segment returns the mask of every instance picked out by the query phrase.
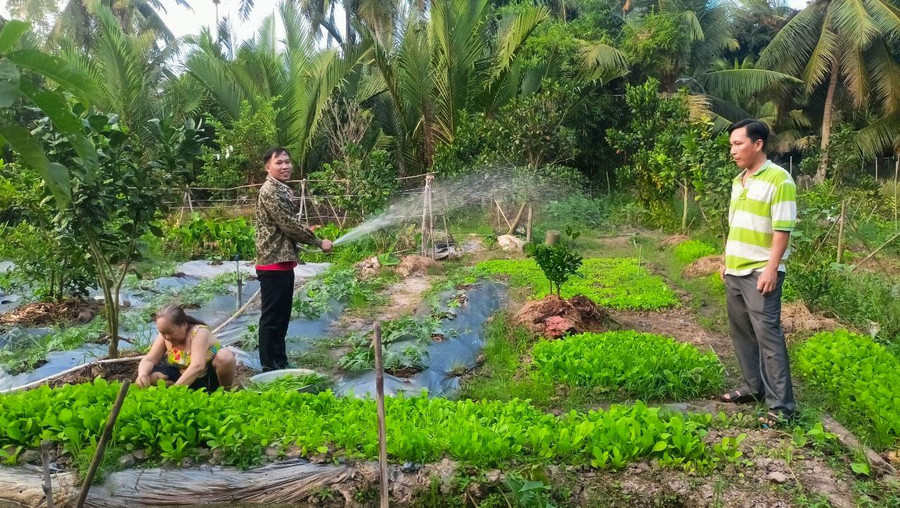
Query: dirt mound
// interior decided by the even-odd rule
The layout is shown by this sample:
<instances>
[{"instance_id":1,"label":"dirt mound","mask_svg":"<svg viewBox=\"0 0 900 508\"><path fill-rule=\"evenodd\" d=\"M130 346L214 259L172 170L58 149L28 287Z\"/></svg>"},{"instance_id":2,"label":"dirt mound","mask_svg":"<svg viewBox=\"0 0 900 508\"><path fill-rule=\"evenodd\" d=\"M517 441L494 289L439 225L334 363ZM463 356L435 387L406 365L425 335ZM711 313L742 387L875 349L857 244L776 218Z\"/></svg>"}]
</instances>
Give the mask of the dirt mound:
<instances>
[{"instance_id":1,"label":"dirt mound","mask_svg":"<svg viewBox=\"0 0 900 508\"><path fill-rule=\"evenodd\" d=\"M381 264L377 256L372 257L359 262L354 267L355 271L361 279L368 279L374 277L380 272Z\"/></svg>"},{"instance_id":2,"label":"dirt mound","mask_svg":"<svg viewBox=\"0 0 900 508\"><path fill-rule=\"evenodd\" d=\"M838 329L840 327L839 323L832 319L812 313L803 302L793 302L783 305L781 319L783 328L786 333L815 332Z\"/></svg>"},{"instance_id":3,"label":"dirt mound","mask_svg":"<svg viewBox=\"0 0 900 508\"><path fill-rule=\"evenodd\" d=\"M0 324L29 326L38 326L57 323L84 323L90 321L99 313L100 303L92 300L72 299L59 302L36 302L27 304L0 316Z\"/></svg>"},{"instance_id":4,"label":"dirt mound","mask_svg":"<svg viewBox=\"0 0 900 508\"><path fill-rule=\"evenodd\" d=\"M723 265L723 260L721 255L710 255L697 260L685 267L681 275L686 278L694 278L707 276L713 274L718 273Z\"/></svg>"},{"instance_id":5,"label":"dirt mound","mask_svg":"<svg viewBox=\"0 0 900 508\"><path fill-rule=\"evenodd\" d=\"M48 385L52 387L57 387L70 384L77 384L91 382L98 376L108 381L114 381L135 380L138 365L142 357L137 356L133 358L123 359L119 362L111 363L112 362L89 364L85 365L81 368L49 382Z\"/></svg>"},{"instance_id":6,"label":"dirt mound","mask_svg":"<svg viewBox=\"0 0 900 508\"><path fill-rule=\"evenodd\" d=\"M586 297L578 295L566 300L554 295L550 295L541 300L529 302L521 308L515 317L515 322L524 325L534 332L549 338L557 338L567 333L577 333L593 331L601 331L610 320L609 314Z\"/></svg>"},{"instance_id":7,"label":"dirt mound","mask_svg":"<svg viewBox=\"0 0 900 508\"><path fill-rule=\"evenodd\" d=\"M673 247L690 239L690 237L686 235L673 235L664 239L660 242L660 246L667 248Z\"/></svg>"},{"instance_id":8,"label":"dirt mound","mask_svg":"<svg viewBox=\"0 0 900 508\"><path fill-rule=\"evenodd\" d=\"M415 274L426 274L429 268L437 266L437 263L433 260L426 257L414 255L404 257L399 265L395 269L397 274L405 278Z\"/></svg>"}]
</instances>

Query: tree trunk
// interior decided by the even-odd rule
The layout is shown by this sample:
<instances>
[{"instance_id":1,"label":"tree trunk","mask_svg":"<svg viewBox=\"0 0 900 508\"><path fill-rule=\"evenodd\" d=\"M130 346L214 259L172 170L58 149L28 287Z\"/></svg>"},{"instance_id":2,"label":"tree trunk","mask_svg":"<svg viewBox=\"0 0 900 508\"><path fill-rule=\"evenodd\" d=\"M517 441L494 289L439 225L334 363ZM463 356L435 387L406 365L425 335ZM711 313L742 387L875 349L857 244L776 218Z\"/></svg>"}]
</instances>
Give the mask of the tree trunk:
<instances>
[{"instance_id":1,"label":"tree trunk","mask_svg":"<svg viewBox=\"0 0 900 508\"><path fill-rule=\"evenodd\" d=\"M820 147L821 151L821 159L815 176L813 181L817 183L824 182L829 161L829 145L832 120L834 97L839 76L840 69L838 60L834 60L833 64L825 101L822 125L821 143Z\"/></svg>"},{"instance_id":2,"label":"tree trunk","mask_svg":"<svg viewBox=\"0 0 900 508\"><path fill-rule=\"evenodd\" d=\"M345 31L346 29L345 39L349 47L355 46L355 36L353 32L352 25L352 15L351 10L345 2Z\"/></svg>"}]
</instances>

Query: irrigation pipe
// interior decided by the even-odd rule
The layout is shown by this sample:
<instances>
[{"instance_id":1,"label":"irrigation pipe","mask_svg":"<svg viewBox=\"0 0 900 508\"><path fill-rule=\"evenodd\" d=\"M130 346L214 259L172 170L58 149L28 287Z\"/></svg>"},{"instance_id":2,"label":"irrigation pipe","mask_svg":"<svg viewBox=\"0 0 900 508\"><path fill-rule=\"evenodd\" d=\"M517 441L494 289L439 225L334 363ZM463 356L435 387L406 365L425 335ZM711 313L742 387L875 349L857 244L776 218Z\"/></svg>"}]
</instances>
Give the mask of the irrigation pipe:
<instances>
[{"instance_id":1,"label":"irrigation pipe","mask_svg":"<svg viewBox=\"0 0 900 508\"><path fill-rule=\"evenodd\" d=\"M145 355L138 356L98 360L70 368L60 372L18 387L0 390L0 394L12 393L19 391L31 389L85 368L102 365L108 365L128 362L138 360L144 357ZM249 300L239 309L225 321L212 330L213 335L242 315L260 294L259 288Z\"/></svg>"}]
</instances>

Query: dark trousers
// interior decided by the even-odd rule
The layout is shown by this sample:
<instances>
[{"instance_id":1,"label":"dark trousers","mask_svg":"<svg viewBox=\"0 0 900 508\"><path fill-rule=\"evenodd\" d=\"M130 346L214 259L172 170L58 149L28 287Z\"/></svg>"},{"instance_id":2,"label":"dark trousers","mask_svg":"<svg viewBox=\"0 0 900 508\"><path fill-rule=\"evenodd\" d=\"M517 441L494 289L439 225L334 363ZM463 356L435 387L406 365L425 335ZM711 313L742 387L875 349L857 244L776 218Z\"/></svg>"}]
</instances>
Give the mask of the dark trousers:
<instances>
[{"instance_id":1,"label":"dark trousers","mask_svg":"<svg viewBox=\"0 0 900 508\"><path fill-rule=\"evenodd\" d=\"M741 391L745 393L764 394L767 407L772 409L795 410L788 356L784 334L781 325L781 301L784 273L779 271L776 289L764 297L756 287L760 272L754 272L745 276L726 275L725 280L727 308L732 338L743 379Z\"/></svg>"},{"instance_id":2,"label":"dark trousers","mask_svg":"<svg viewBox=\"0 0 900 508\"><path fill-rule=\"evenodd\" d=\"M292 303L294 284L294 270L288 270L270 271L262 270L257 272L261 291L261 314L259 322L259 351L261 364L264 372L286 368L288 363L286 352L285 338L292 309Z\"/></svg>"}]
</instances>

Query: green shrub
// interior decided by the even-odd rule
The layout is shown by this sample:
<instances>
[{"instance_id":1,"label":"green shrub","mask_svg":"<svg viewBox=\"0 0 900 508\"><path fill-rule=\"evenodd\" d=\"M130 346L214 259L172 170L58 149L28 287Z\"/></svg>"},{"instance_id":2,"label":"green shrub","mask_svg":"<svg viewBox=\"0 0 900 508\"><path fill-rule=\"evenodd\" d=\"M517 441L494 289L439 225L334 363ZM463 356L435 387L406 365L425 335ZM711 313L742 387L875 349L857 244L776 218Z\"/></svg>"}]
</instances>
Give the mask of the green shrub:
<instances>
[{"instance_id":1,"label":"green shrub","mask_svg":"<svg viewBox=\"0 0 900 508\"><path fill-rule=\"evenodd\" d=\"M618 309L652 310L676 305L678 301L673 291L658 277L651 274L633 259L623 258L585 259L578 273L579 277L573 278L560 294L565 299L580 293L602 306ZM491 260L477 264L474 273L478 276L507 275L512 286L531 287L533 298L542 298L549 293L549 282L533 259L522 260Z\"/></svg>"},{"instance_id":2,"label":"green shrub","mask_svg":"<svg viewBox=\"0 0 900 508\"><path fill-rule=\"evenodd\" d=\"M41 300L60 300L67 296L85 296L96 279L96 270L89 257L71 232L57 227L53 223L54 209L43 204L44 192L40 176L32 169L13 164L6 164L0 159L0 260L10 260L16 264L16 269L4 276L7 287L28 290L34 298Z\"/></svg>"},{"instance_id":3,"label":"green shrub","mask_svg":"<svg viewBox=\"0 0 900 508\"><path fill-rule=\"evenodd\" d=\"M203 257L213 259L233 259L236 254L243 259L254 259L256 254L255 239L255 226L243 217L229 219L223 218L205 217L193 212L189 221L164 228L163 249L193 258Z\"/></svg>"},{"instance_id":4,"label":"green shrub","mask_svg":"<svg viewBox=\"0 0 900 508\"><path fill-rule=\"evenodd\" d=\"M572 412L557 416L538 410L525 401L493 402L454 401L438 398L397 396L386 398L388 457L393 462L433 462L444 457L487 468L512 463L551 461L602 468L620 468L637 459L653 459L666 466L705 468L715 461L718 453L703 441L711 416L667 413L640 403L630 406L612 406L608 411ZM220 390L212 394L180 387L139 389L132 387L120 413L108 452L113 457L127 451L144 450L153 457L175 463L209 449L222 454L225 463L246 467L259 461L267 447L282 449L297 446L303 455L328 454L338 461L342 457L370 459L377 457L378 444L375 405L373 399L337 398L330 392L313 394L275 389L232 392ZM44 386L34 390L0 396L0 449L4 455L39 446L43 439L62 444L69 454L83 454L100 435L119 386L99 379L92 384L70 385L52 389Z\"/></svg>"},{"instance_id":5,"label":"green shrub","mask_svg":"<svg viewBox=\"0 0 900 508\"><path fill-rule=\"evenodd\" d=\"M681 399L705 396L721 389L724 383L723 368L714 353L702 353L690 344L680 343L670 338L652 334L629 331L616 331L604 333L585 333L553 341L541 341L533 348L533 358L537 374L567 385L597 388L614 395L645 399Z\"/></svg>"},{"instance_id":6,"label":"green shrub","mask_svg":"<svg viewBox=\"0 0 900 508\"><path fill-rule=\"evenodd\" d=\"M799 296L814 310L824 310L844 321L862 329L876 328L878 338L889 343L900 344L900 283L886 275L859 271L849 271L844 265L833 265L826 259L807 265L796 263L790 265L786 275L790 290L787 295L794 297Z\"/></svg>"},{"instance_id":7,"label":"green shrub","mask_svg":"<svg viewBox=\"0 0 900 508\"><path fill-rule=\"evenodd\" d=\"M684 264L688 264L706 256L716 254L717 250L715 247L700 241L694 240L690 240L681 243L676 246L674 250L674 254L677 259Z\"/></svg>"},{"instance_id":8,"label":"green shrub","mask_svg":"<svg viewBox=\"0 0 900 508\"><path fill-rule=\"evenodd\" d=\"M550 286L549 290L552 294L555 286L555 294L559 297L561 287L571 276L576 274L583 261L581 256L574 252L563 243L559 243L551 246L540 244L533 245L529 253L534 259L542 271L544 275L550 282Z\"/></svg>"},{"instance_id":9,"label":"green shrub","mask_svg":"<svg viewBox=\"0 0 900 508\"><path fill-rule=\"evenodd\" d=\"M350 146L347 151L348 155L344 160L338 160L324 164L322 170L309 174L313 194L329 196L335 206L342 210L351 210L362 214L363 216L376 213L385 207L391 197L398 189L397 172L390 154L382 149L376 149L367 154L362 153L362 148Z\"/></svg>"},{"instance_id":10,"label":"green shrub","mask_svg":"<svg viewBox=\"0 0 900 508\"><path fill-rule=\"evenodd\" d=\"M264 151L277 143L276 111L274 107L274 99L265 99L257 96L255 105L251 106L247 100L241 102L240 117L227 126L213 119L210 124L216 129L215 143L219 149L214 149L204 146L202 156L203 166L197 180L201 186L216 188L232 188L265 178L261 157Z\"/></svg>"},{"instance_id":11,"label":"green shrub","mask_svg":"<svg viewBox=\"0 0 900 508\"><path fill-rule=\"evenodd\" d=\"M885 348L866 337L842 330L816 334L799 347L796 353L796 368L803 379L812 387L823 392L830 408L839 419L873 446L880 448L889 448L900 443L900 360Z\"/></svg>"}]
</instances>

